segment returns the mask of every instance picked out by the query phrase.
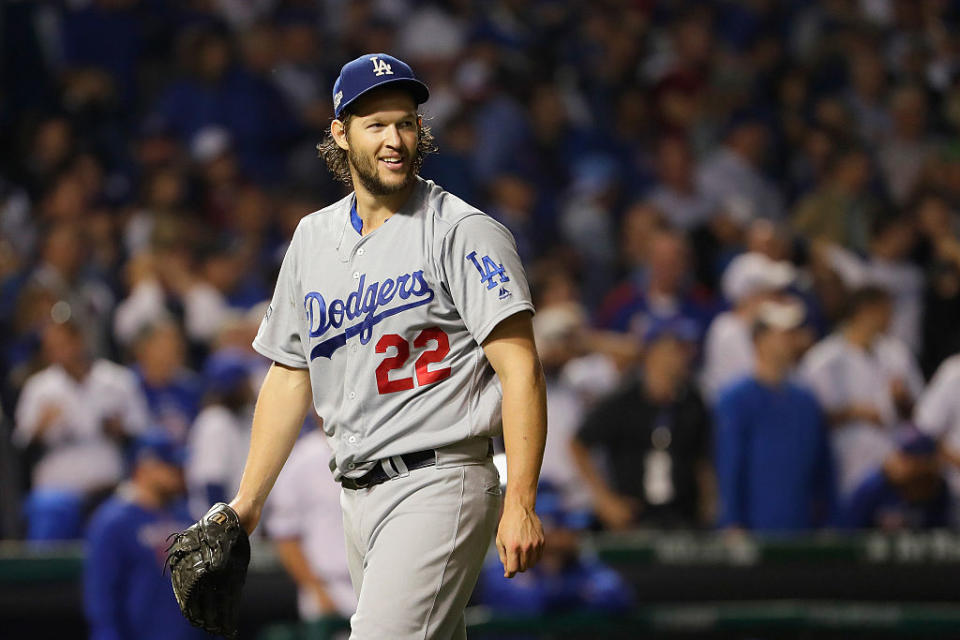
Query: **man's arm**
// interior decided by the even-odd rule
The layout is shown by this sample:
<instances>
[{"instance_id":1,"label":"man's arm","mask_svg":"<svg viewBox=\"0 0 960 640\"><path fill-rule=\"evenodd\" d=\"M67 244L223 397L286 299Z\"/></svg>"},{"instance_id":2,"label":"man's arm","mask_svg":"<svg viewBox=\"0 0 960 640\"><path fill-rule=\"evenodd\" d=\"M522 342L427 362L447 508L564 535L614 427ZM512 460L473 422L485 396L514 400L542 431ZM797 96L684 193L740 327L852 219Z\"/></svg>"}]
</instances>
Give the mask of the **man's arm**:
<instances>
[{"instance_id":1,"label":"man's arm","mask_svg":"<svg viewBox=\"0 0 960 640\"><path fill-rule=\"evenodd\" d=\"M610 487L594 463L589 448L576 437L570 439L569 447L572 458L582 478L586 483L594 499L596 513L607 528L614 530L623 530L628 528L633 522L640 508L637 501L618 494Z\"/></svg>"},{"instance_id":2,"label":"man's arm","mask_svg":"<svg viewBox=\"0 0 960 640\"><path fill-rule=\"evenodd\" d=\"M328 592L326 584L323 579L312 572L299 539L294 537L287 539L279 539L275 541L275 549L278 557L287 572L301 589L309 590L316 600L322 615L336 615L338 611L336 604Z\"/></svg>"},{"instance_id":3,"label":"man's arm","mask_svg":"<svg viewBox=\"0 0 960 640\"><path fill-rule=\"evenodd\" d=\"M230 505L237 513L243 526L248 532L252 532L258 524L265 501L298 436L311 400L311 388L309 370L293 368L275 362L269 370L259 393L253 420L250 447L239 489L236 496Z\"/></svg>"},{"instance_id":4,"label":"man's arm","mask_svg":"<svg viewBox=\"0 0 960 640\"><path fill-rule=\"evenodd\" d=\"M497 548L504 567L504 575L508 578L533 566L539 561L543 548L544 536L541 524L534 510L537 487L546 437L546 390L544 376L534 343L531 316L528 312L520 312L507 318L498 324L483 343L484 353L499 377L503 390L502 413L504 443L506 448L508 480L503 512L496 539Z\"/></svg>"},{"instance_id":5,"label":"man's arm","mask_svg":"<svg viewBox=\"0 0 960 640\"><path fill-rule=\"evenodd\" d=\"M729 394L721 396L716 409L715 463L720 501L718 524L721 528L734 529L742 529L747 524L743 506L744 482L747 471L745 421L741 415L742 409L738 398Z\"/></svg>"}]
</instances>

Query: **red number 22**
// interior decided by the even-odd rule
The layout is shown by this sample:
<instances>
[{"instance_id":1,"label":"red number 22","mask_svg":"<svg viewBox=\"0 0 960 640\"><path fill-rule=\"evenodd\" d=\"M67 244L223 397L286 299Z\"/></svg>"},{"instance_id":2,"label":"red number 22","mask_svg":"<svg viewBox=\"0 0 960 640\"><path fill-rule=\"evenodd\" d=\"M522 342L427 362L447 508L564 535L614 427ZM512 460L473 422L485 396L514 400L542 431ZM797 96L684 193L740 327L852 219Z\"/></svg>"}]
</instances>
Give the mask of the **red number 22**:
<instances>
[{"instance_id":1,"label":"red number 22","mask_svg":"<svg viewBox=\"0 0 960 640\"><path fill-rule=\"evenodd\" d=\"M425 386L447 378L451 372L450 366L430 371L429 366L442 361L450 351L448 335L440 329L435 327L422 330L413 341L414 348L422 348L435 341L437 347L424 351L415 361L415 371L418 386ZM377 353L386 353L390 347L396 348L396 354L384 359L376 369L376 376L379 394L385 394L414 389L414 381L412 377L407 377L391 380L389 376L390 371L402 368L410 357L409 341L396 334L388 334L381 337L375 347Z\"/></svg>"}]
</instances>

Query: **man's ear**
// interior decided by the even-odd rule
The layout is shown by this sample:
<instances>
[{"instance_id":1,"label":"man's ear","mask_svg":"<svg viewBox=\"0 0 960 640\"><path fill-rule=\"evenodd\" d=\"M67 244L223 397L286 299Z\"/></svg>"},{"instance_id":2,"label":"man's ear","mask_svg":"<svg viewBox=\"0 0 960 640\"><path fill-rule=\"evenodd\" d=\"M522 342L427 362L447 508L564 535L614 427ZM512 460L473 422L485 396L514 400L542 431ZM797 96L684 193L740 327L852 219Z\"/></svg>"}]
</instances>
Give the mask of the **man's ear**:
<instances>
[{"instance_id":1,"label":"man's ear","mask_svg":"<svg viewBox=\"0 0 960 640\"><path fill-rule=\"evenodd\" d=\"M347 141L346 128L343 122L338 119L336 119L331 122L331 134L336 144L343 150L349 150L349 146Z\"/></svg>"}]
</instances>

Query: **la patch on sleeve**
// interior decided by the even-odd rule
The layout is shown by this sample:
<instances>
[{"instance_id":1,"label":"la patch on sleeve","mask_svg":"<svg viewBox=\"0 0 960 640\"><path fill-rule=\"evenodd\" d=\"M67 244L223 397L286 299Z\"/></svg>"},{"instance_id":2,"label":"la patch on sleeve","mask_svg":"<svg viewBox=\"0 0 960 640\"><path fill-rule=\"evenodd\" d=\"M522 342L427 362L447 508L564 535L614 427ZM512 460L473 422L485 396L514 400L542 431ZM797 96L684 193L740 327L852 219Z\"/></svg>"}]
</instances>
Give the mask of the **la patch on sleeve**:
<instances>
[{"instance_id":1,"label":"la patch on sleeve","mask_svg":"<svg viewBox=\"0 0 960 640\"><path fill-rule=\"evenodd\" d=\"M502 264L494 261L489 255L485 255L478 259L477 252L473 251L465 257L471 261L477 270L481 277L481 281L489 291L499 286L498 296L502 301L508 298L513 294L503 285L511 280L509 279Z\"/></svg>"}]
</instances>

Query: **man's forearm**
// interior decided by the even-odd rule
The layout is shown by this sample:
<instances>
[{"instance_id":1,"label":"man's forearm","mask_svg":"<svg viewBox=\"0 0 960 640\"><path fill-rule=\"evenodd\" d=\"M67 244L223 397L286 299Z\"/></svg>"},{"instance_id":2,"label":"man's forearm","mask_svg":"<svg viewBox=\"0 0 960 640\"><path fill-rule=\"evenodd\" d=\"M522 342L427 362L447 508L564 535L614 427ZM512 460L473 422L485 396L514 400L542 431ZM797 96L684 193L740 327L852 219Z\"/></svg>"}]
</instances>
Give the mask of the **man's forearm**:
<instances>
[{"instance_id":1,"label":"man's forearm","mask_svg":"<svg viewBox=\"0 0 960 640\"><path fill-rule=\"evenodd\" d=\"M255 527L267 497L299 434L311 397L310 379L308 370L293 369L273 364L265 379L258 398L253 420L249 452L238 492L231 505L237 512L248 532Z\"/></svg>"},{"instance_id":2,"label":"man's forearm","mask_svg":"<svg viewBox=\"0 0 960 640\"><path fill-rule=\"evenodd\" d=\"M613 492L604 479L593 462L590 452L587 447L574 437L568 445L570 450L571 456L576 466L591 492L595 498L599 498L612 494Z\"/></svg>"},{"instance_id":3,"label":"man's forearm","mask_svg":"<svg viewBox=\"0 0 960 640\"><path fill-rule=\"evenodd\" d=\"M503 420L503 436L507 459L507 490L505 501L509 504L514 502L530 508L534 505L546 438L546 397L545 382L539 362L535 361L529 372L514 372L501 378L503 390L502 412Z\"/></svg>"}]
</instances>

